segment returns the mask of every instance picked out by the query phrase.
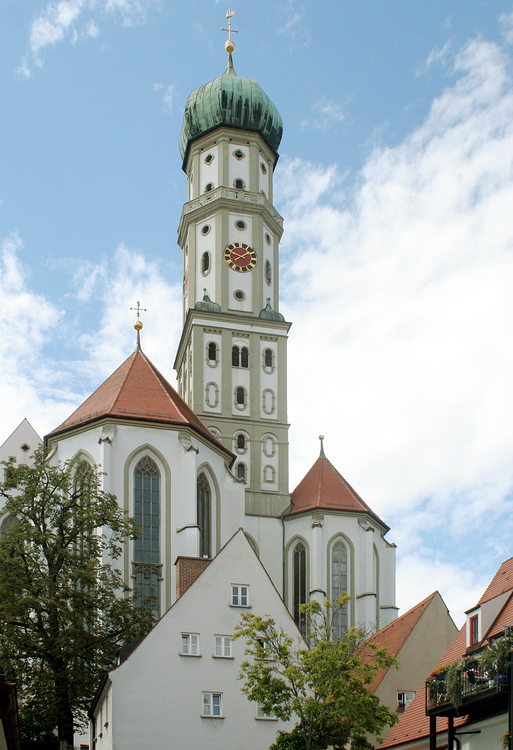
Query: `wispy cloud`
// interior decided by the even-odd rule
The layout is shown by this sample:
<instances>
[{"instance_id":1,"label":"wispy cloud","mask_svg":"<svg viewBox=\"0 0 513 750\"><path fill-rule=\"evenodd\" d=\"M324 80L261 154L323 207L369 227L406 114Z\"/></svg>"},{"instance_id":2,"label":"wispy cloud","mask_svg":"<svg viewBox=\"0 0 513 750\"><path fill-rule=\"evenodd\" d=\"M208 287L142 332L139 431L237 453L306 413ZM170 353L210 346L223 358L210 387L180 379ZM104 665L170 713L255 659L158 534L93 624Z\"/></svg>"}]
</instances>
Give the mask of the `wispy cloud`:
<instances>
[{"instance_id":1,"label":"wispy cloud","mask_svg":"<svg viewBox=\"0 0 513 750\"><path fill-rule=\"evenodd\" d=\"M310 44L310 34L308 29L303 20L305 13L305 5L297 0L288 0L280 9L282 17L284 17L283 25L279 28L279 32L288 36L296 42L305 47Z\"/></svg>"},{"instance_id":2,"label":"wispy cloud","mask_svg":"<svg viewBox=\"0 0 513 750\"><path fill-rule=\"evenodd\" d=\"M449 58L452 48L452 44L449 39L441 48L437 47L433 48L424 62L414 73L418 77L424 74L435 64L445 64Z\"/></svg>"},{"instance_id":3,"label":"wispy cloud","mask_svg":"<svg viewBox=\"0 0 513 750\"><path fill-rule=\"evenodd\" d=\"M324 95L311 107L314 113L313 117L302 121L302 127L307 128L320 129L324 130L335 126L347 118L342 105L329 99Z\"/></svg>"},{"instance_id":4,"label":"wispy cloud","mask_svg":"<svg viewBox=\"0 0 513 750\"><path fill-rule=\"evenodd\" d=\"M499 18L499 23L501 31L506 42L513 45L513 11L508 14L502 14Z\"/></svg>"},{"instance_id":5,"label":"wispy cloud","mask_svg":"<svg viewBox=\"0 0 513 750\"><path fill-rule=\"evenodd\" d=\"M175 84L168 84L166 87L164 84L155 82L152 89L156 92L161 93L162 99L163 109L171 115L173 111L178 98Z\"/></svg>"},{"instance_id":6,"label":"wispy cloud","mask_svg":"<svg viewBox=\"0 0 513 750\"><path fill-rule=\"evenodd\" d=\"M35 17L31 24L29 39L29 53L24 56L18 70L20 75L28 78L31 74L31 66L43 67L44 61L44 53L47 48L65 40L74 43L79 37L93 39L99 37L100 29L97 21L94 17L110 16L126 27L145 23L150 9L159 7L161 0L63 0L53 1L47 4L43 11Z\"/></svg>"},{"instance_id":7,"label":"wispy cloud","mask_svg":"<svg viewBox=\"0 0 513 750\"><path fill-rule=\"evenodd\" d=\"M317 434L324 433L327 455L344 457L338 467L375 510L392 526L391 541L397 533L404 552L436 545L441 563L461 551L461 571L471 563L470 540L476 528L493 528L499 532L485 559L490 578L512 536L513 468L513 399L509 380L513 365L513 319L511 303L513 272L511 206L513 202L513 93L508 73L509 61L497 44L474 40L457 53L451 66L457 81L434 101L426 121L398 146L375 148L346 199L340 198L343 175L337 165L326 168L296 160L282 163L275 191L286 228L282 244L284 304L282 310L302 335L291 333L289 354L292 487L315 457ZM312 434L311 447L303 439L304 434Z\"/></svg>"}]
</instances>

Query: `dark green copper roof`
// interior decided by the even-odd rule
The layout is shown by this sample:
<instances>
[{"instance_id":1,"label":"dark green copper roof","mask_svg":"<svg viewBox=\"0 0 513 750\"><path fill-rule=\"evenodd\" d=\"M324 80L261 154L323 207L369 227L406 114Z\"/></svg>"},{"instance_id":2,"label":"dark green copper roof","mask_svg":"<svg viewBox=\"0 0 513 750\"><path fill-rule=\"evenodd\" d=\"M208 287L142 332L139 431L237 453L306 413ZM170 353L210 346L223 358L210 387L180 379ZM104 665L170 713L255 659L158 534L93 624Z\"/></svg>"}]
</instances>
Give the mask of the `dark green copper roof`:
<instances>
[{"instance_id":1,"label":"dark green copper roof","mask_svg":"<svg viewBox=\"0 0 513 750\"><path fill-rule=\"evenodd\" d=\"M206 289L204 289L204 293L203 300L195 303L194 309L209 312L221 312L221 308L219 304L211 300L206 292Z\"/></svg>"},{"instance_id":2,"label":"dark green copper roof","mask_svg":"<svg viewBox=\"0 0 513 750\"><path fill-rule=\"evenodd\" d=\"M283 315L278 312L273 310L270 303L270 298L267 298L267 303L265 308L259 313L259 318L271 320L281 321L285 320Z\"/></svg>"},{"instance_id":3,"label":"dark green copper roof","mask_svg":"<svg viewBox=\"0 0 513 750\"><path fill-rule=\"evenodd\" d=\"M181 157L185 161L190 143L212 130L223 125L250 131L258 132L276 155L282 136L283 126L281 117L277 109L260 87L257 82L252 79L237 76L234 70L230 55L227 72L192 92L187 100L180 137L179 146Z\"/></svg>"}]
</instances>

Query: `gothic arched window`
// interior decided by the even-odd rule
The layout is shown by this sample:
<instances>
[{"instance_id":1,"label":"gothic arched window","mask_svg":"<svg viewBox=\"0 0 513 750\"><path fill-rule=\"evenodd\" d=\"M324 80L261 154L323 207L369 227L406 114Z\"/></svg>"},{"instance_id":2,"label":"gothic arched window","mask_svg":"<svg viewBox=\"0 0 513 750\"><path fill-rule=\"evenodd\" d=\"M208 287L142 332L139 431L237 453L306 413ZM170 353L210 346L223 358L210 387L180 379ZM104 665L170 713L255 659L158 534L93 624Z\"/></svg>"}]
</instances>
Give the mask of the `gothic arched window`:
<instances>
[{"instance_id":1,"label":"gothic arched window","mask_svg":"<svg viewBox=\"0 0 513 750\"><path fill-rule=\"evenodd\" d=\"M0 525L0 540L7 536L10 530L15 526L17 520L14 516L7 515L2 521Z\"/></svg>"},{"instance_id":2,"label":"gothic arched window","mask_svg":"<svg viewBox=\"0 0 513 750\"><path fill-rule=\"evenodd\" d=\"M306 636L306 615L300 612L300 605L306 603L306 548L303 542L298 542L295 546L292 553L293 571L293 596L292 609L294 619L303 636Z\"/></svg>"},{"instance_id":3,"label":"gothic arched window","mask_svg":"<svg viewBox=\"0 0 513 750\"><path fill-rule=\"evenodd\" d=\"M78 461L73 484L74 495L76 504L80 509L85 509L85 505L88 501L90 492L94 478L92 466L88 461L83 459ZM75 543L75 552L78 557L88 557L91 553L90 534L87 532L81 532L77 537Z\"/></svg>"},{"instance_id":4,"label":"gothic arched window","mask_svg":"<svg viewBox=\"0 0 513 750\"><path fill-rule=\"evenodd\" d=\"M141 606L144 600L151 601L151 608L158 616L159 608L159 603L161 572L159 540L160 522L159 506L160 486L160 479L157 466L150 457L146 456L137 463L134 475L134 514L136 523L140 531L140 536L134 541L134 553L133 572L132 576L135 580L136 600Z\"/></svg>"},{"instance_id":5,"label":"gothic arched window","mask_svg":"<svg viewBox=\"0 0 513 750\"><path fill-rule=\"evenodd\" d=\"M333 605L333 619L332 634L334 640L338 640L344 636L348 628L348 607L347 602L341 607L337 609L335 602L344 592L347 592L347 548L341 539L337 539L333 544L331 548L331 597Z\"/></svg>"},{"instance_id":6,"label":"gothic arched window","mask_svg":"<svg viewBox=\"0 0 513 750\"><path fill-rule=\"evenodd\" d=\"M211 558L211 495L210 486L204 472L198 477L197 486L197 522L199 529L199 557Z\"/></svg>"}]
</instances>

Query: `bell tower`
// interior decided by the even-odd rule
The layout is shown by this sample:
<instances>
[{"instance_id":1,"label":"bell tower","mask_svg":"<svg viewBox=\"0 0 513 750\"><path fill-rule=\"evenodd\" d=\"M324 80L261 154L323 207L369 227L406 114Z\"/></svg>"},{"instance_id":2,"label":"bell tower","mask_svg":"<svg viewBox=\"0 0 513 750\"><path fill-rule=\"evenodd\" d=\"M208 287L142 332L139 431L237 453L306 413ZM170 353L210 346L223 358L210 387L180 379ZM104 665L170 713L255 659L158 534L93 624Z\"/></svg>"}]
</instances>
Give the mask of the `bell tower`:
<instances>
[{"instance_id":1,"label":"bell tower","mask_svg":"<svg viewBox=\"0 0 513 750\"><path fill-rule=\"evenodd\" d=\"M273 205L273 175L282 133L282 121L278 111L255 80L237 76L233 67L232 12L227 15L229 21L228 58L227 72L192 92L187 101L180 138L180 148L188 191L178 230L178 241L183 253L183 330L175 363L179 393L219 440L237 455L232 473L246 485L246 514L260 516L278 516L289 505L288 482L287 361L287 336L290 325L279 311L279 245L284 223Z\"/></svg>"}]
</instances>

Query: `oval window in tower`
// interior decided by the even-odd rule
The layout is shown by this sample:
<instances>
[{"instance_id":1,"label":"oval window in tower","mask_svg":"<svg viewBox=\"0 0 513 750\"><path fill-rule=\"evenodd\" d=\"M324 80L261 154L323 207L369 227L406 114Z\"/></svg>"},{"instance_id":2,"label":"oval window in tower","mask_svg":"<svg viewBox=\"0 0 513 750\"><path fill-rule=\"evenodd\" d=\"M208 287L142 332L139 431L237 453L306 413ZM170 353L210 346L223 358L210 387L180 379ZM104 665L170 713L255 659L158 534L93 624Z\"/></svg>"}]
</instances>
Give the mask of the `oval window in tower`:
<instances>
[{"instance_id":1,"label":"oval window in tower","mask_svg":"<svg viewBox=\"0 0 513 750\"><path fill-rule=\"evenodd\" d=\"M210 165L213 161L215 157L212 153L208 153L205 157L204 159L204 163L208 165Z\"/></svg>"},{"instance_id":2,"label":"oval window in tower","mask_svg":"<svg viewBox=\"0 0 513 750\"><path fill-rule=\"evenodd\" d=\"M271 238L269 234L270 233L266 233L265 236L265 240L268 245L271 245Z\"/></svg>"},{"instance_id":3,"label":"oval window in tower","mask_svg":"<svg viewBox=\"0 0 513 750\"><path fill-rule=\"evenodd\" d=\"M242 231L246 229L247 226L245 221L239 219L235 222L235 226L238 230Z\"/></svg>"},{"instance_id":4,"label":"oval window in tower","mask_svg":"<svg viewBox=\"0 0 513 750\"><path fill-rule=\"evenodd\" d=\"M269 285L271 284L272 276L272 272L271 265L269 260L267 260L265 266L265 280L268 286Z\"/></svg>"},{"instance_id":5,"label":"oval window in tower","mask_svg":"<svg viewBox=\"0 0 513 750\"><path fill-rule=\"evenodd\" d=\"M263 175L267 174L267 168L265 164L266 163L260 162L260 168Z\"/></svg>"},{"instance_id":6,"label":"oval window in tower","mask_svg":"<svg viewBox=\"0 0 513 750\"><path fill-rule=\"evenodd\" d=\"M210 231L211 228L209 224L205 224L201 229L201 234L204 236L208 235Z\"/></svg>"},{"instance_id":7,"label":"oval window in tower","mask_svg":"<svg viewBox=\"0 0 513 750\"><path fill-rule=\"evenodd\" d=\"M245 153L240 149L236 149L233 153L234 157L238 160L243 160L241 159L245 158Z\"/></svg>"},{"instance_id":8,"label":"oval window in tower","mask_svg":"<svg viewBox=\"0 0 513 750\"><path fill-rule=\"evenodd\" d=\"M244 292L241 290L236 290L233 295L236 300L238 301L242 301L244 300L246 296Z\"/></svg>"},{"instance_id":9,"label":"oval window in tower","mask_svg":"<svg viewBox=\"0 0 513 750\"><path fill-rule=\"evenodd\" d=\"M208 275L211 269L211 262L210 253L206 250L201 257L201 272L204 276Z\"/></svg>"}]
</instances>

